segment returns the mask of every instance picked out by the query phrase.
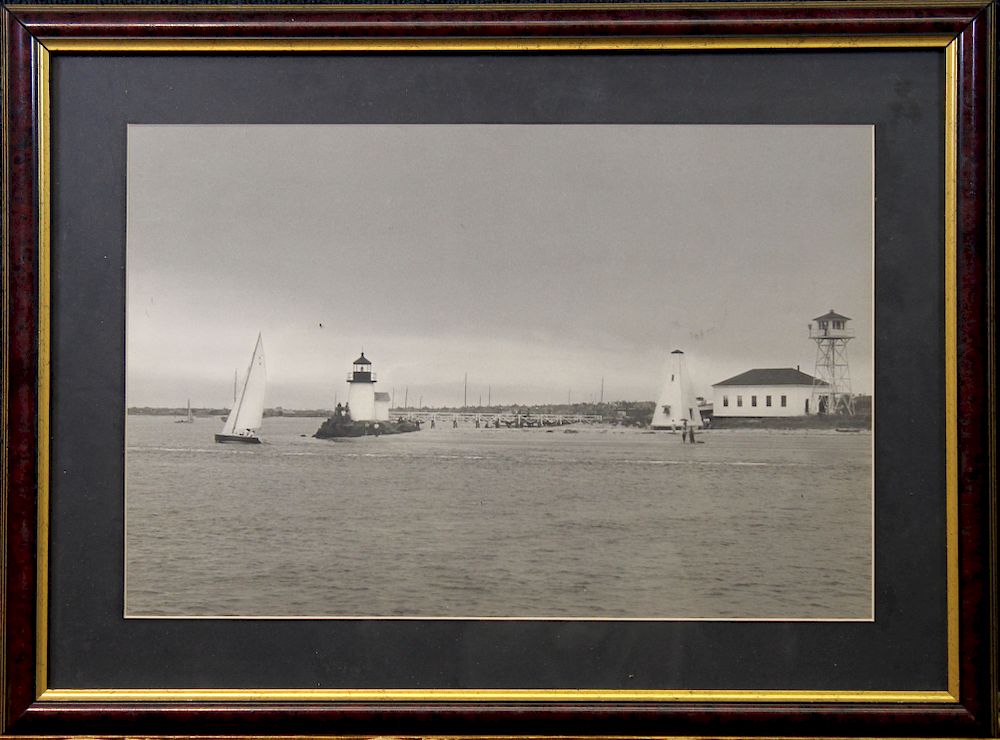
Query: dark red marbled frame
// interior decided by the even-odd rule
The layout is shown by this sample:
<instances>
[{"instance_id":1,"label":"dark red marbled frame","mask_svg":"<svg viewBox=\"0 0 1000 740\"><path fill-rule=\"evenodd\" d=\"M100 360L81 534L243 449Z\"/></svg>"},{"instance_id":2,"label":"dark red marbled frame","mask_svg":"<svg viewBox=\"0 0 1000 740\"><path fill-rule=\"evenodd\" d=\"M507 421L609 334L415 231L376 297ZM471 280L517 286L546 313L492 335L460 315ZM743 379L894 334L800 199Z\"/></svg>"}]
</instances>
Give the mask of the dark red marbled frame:
<instances>
[{"instance_id":1,"label":"dark red marbled frame","mask_svg":"<svg viewBox=\"0 0 1000 740\"><path fill-rule=\"evenodd\" d=\"M985 2L856 2L846 3L716 3L643 6L372 7L149 7L7 6L3 8L3 200L4 242L3 426L2 557L0 561L0 730L15 734L467 734L632 735L993 736L997 731L997 639L994 362L994 286L995 9ZM441 37L892 36L944 34L956 39L958 87L958 254L959 508L960 702L953 704L558 703L364 702L325 704L294 703L38 703L35 695L38 353L38 103L35 91L39 38Z\"/></svg>"}]
</instances>

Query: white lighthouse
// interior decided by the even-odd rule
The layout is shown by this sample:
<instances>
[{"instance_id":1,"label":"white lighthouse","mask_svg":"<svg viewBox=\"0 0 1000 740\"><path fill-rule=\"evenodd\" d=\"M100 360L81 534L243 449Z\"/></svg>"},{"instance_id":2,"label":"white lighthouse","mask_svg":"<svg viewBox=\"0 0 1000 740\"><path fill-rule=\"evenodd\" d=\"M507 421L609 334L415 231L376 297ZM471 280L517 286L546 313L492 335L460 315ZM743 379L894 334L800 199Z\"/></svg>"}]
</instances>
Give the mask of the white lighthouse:
<instances>
[{"instance_id":1,"label":"white lighthouse","mask_svg":"<svg viewBox=\"0 0 1000 740\"><path fill-rule=\"evenodd\" d=\"M348 389L348 407L352 419L356 421L376 421L375 389L374 389L377 379L371 368L371 363L363 353L354 361L352 371L347 377Z\"/></svg>"},{"instance_id":2,"label":"white lighthouse","mask_svg":"<svg viewBox=\"0 0 1000 740\"><path fill-rule=\"evenodd\" d=\"M701 428L703 425L697 402L686 366L684 352L676 348L671 354L668 371L654 411L651 425L653 429L670 429L683 428L686 422L688 427Z\"/></svg>"}]
</instances>

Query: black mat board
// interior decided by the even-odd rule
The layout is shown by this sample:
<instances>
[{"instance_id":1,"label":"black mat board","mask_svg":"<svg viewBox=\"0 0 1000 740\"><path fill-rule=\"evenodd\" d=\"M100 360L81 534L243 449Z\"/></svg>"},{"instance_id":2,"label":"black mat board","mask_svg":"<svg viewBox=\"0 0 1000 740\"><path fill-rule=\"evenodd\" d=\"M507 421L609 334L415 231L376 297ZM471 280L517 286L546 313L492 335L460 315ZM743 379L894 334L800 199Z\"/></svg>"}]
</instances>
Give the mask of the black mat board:
<instances>
[{"instance_id":1,"label":"black mat board","mask_svg":"<svg viewBox=\"0 0 1000 740\"><path fill-rule=\"evenodd\" d=\"M55 688L286 687L720 689L942 689L946 688L943 304L943 55L942 51L842 51L643 53L216 56L54 56L52 84L53 265L51 567L49 685ZM876 132L876 619L874 623L619 622L124 620L123 609L125 167L127 123L605 123L874 124Z\"/></svg>"}]
</instances>

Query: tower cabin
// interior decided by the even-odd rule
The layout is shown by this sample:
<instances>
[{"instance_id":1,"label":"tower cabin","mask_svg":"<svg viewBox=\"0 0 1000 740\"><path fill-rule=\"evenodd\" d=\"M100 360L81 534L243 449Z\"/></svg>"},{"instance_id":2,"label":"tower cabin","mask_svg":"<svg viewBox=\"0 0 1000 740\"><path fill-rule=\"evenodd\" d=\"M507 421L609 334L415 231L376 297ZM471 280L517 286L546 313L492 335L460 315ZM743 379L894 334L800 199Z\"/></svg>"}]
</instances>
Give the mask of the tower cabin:
<instances>
[{"instance_id":1,"label":"tower cabin","mask_svg":"<svg viewBox=\"0 0 1000 740\"><path fill-rule=\"evenodd\" d=\"M352 419L356 421L376 421L376 409L374 384L378 381L372 369L372 365L369 359L363 353L353 362L352 372L347 375L348 391L348 399L347 403Z\"/></svg>"},{"instance_id":2,"label":"tower cabin","mask_svg":"<svg viewBox=\"0 0 1000 740\"><path fill-rule=\"evenodd\" d=\"M850 339L854 338L853 330L848 328L847 324L851 319L831 310L825 314L813 319L813 323L809 323L809 333L811 339Z\"/></svg>"}]
</instances>

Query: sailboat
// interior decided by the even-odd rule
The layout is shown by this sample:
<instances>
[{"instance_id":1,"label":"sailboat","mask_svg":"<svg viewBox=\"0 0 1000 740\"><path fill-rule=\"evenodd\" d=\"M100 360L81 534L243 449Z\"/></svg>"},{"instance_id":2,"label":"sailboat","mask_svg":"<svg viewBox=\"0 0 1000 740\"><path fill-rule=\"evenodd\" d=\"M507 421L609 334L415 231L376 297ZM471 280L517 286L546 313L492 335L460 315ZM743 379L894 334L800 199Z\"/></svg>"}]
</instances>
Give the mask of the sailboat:
<instances>
[{"instance_id":1,"label":"sailboat","mask_svg":"<svg viewBox=\"0 0 1000 740\"><path fill-rule=\"evenodd\" d=\"M221 443L229 442L259 444L260 440L257 434L262 422L266 382L266 369L261 335L259 333L256 343L241 391L224 425L222 432L215 434L215 441Z\"/></svg>"},{"instance_id":2,"label":"sailboat","mask_svg":"<svg viewBox=\"0 0 1000 740\"><path fill-rule=\"evenodd\" d=\"M176 420L176 423L194 423L194 418L190 403L190 399L188 399L187 404L187 408L186 417L183 419Z\"/></svg>"}]
</instances>

